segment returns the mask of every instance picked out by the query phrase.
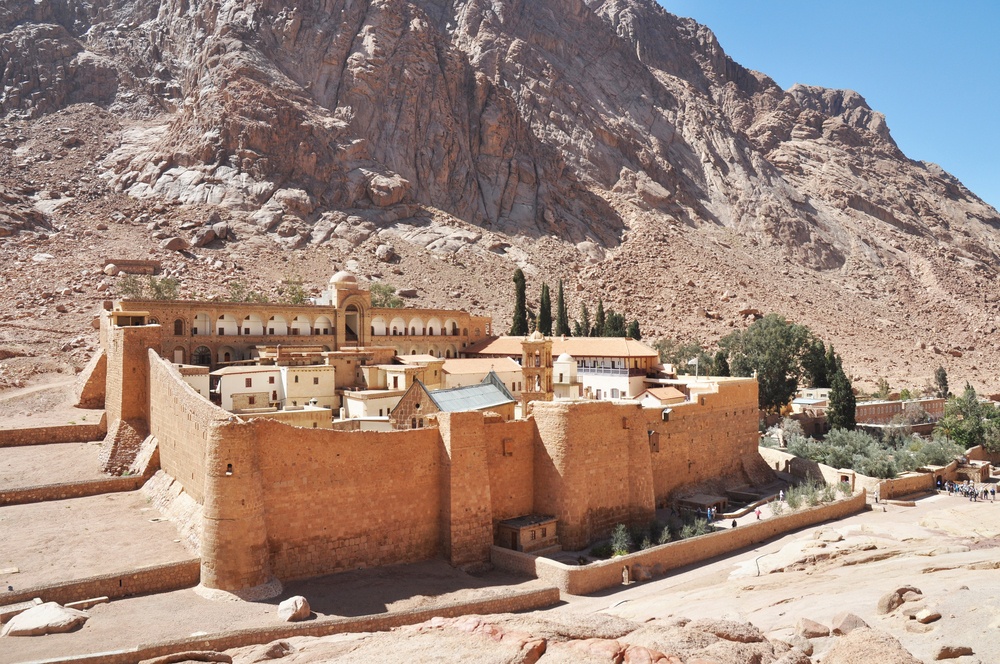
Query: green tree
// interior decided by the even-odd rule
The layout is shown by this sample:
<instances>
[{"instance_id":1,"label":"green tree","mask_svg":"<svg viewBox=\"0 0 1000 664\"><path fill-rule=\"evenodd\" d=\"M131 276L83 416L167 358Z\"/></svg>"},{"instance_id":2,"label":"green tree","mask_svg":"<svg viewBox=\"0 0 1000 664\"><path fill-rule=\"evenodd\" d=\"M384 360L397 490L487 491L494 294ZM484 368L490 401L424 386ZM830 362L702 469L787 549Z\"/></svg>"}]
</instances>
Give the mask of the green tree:
<instances>
[{"instance_id":1,"label":"green tree","mask_svg":"<svg viewBox=\"0 0 1000 664\"><path fill-rule=\"evenodd\" d=\"M807 345L804 351L801 361L804 381L811 387L816 388L821 388L830 387L827 371L827 366L826 349L824 343L818 339Z\"/></svg>"},{"instance_id":2,"label":"green tree","mask_svg":"<svg viewBox=\"0 0 1000 664\"><path fill-rule=\"evenodd\" d=\"M552 311L549 288L544 282L542 285L536 328L538 331L547 336L552 336Z\"/></svg>"},{"instance_id":3,"label":"green tree","mask_svg":"<svg viewBox=\"0 0 1000 664\"><path fill-rule=\"evenodd\" d=\"M372 307L381 308L402 308L404 303L401 297L396 295L396 288L388 283L380 282L373 282L370 287L371 301Z\"/></svg>"},{"instance_id":4,"label":"green tree","mask_svg":"<svg viewBox=\"0 0 1000 664\"><path fill-rule=\"evenodd\" d=\"M590 330L591 328L589 312L585 303L581 303L581 309L580 318L575 321L573 336L582 337L590 336Z\"/></svg>"},{"instance_id":5,"label":"green tree","mask_svg":"<svg viewBox=\"0 0 1000 664\"><path fill-rule=\"evenodd\" d=\"M564 297L563 280L559 280L557 297L555 334L569 336L571 332L570 328L567 308Z\"/></svg>"},{"instance_id":6,"label":"green tree","mask_svg":"<svg viewBox=\"0 0 1000 664\"><path fill-rule=\"evenodd\" d=\"M826 412L827 421L832 429L854 430L856 423L856 401L852 386L842 368L832 377L829 399L829 405Z\"/></svg>"},{"instance_id":7,"label":"green tree","mask_svg":"<svg viewBox=\"0 0 1000 664\"><path fill-rule=\"evenodd\" d=\"M826 361L826 373L827 383L826 387L832 387L832 380L837 371L842 370L842 362L840 356L836 354L832 344L827 348Z\"/></svg>"},{"instance_id":8,"label":"green tree","mask_svg":"<svg viewBox=\"0 0 1000 664\"><path fill-rule=\"evenodd\" d=\"M625 337L627 333L626 325L624 316L609 308L607 314L604 329L602 336L609 337Z\"/></svg>"},{"instance_id":9,"label":"green tree","mask_svg":"<svg viewBox=\"0 0 1000 664\"><path fill-rule=\"evenodd\" d=\"M153 276L149 276L147 283L152 299L159 300L172 300L177 299L177 294L179 282L176 278L170 277L166 277L159 279Z\"/></svg>"},{"instance_id":10,"label":"green tree","mask_svg":"<svg viewBox=\"0 0 1000 664\"><path fill-rule=\"evenodd\" d=\"M947 399L951 395L949 391L948 379L946 371L943 366L939 366L934 375L936 394L937 398Z\"/></svg>"},{"instance_id":11,"label":"green tree","mask_svg":"<svg viewBox=\"0 0 1000 664\"><path fill-rule=\"evenodd\" d=\"M976 390L967 382L962 395L951 397L945 405L944 414L938 425L938 429L950 439L960 444L965 449L986 443L987 432L991 425L990 420L996 420L996 413L995 408L979 401Z\"/></svg>"},{"instance_id":12,"label":"green tree","mask_svg":"<svg viewBox=\"0 0 1000 664\"><path fill-rule=\"evenodd\" d=\"M510 336L526 336L529 331L526 304L526 284L525 277L522 270L519 268L514 271L513 280L515 284L515 304L512 325L510 332Z\"/></svg>"},{"instance_id":13,"label":"green tree","mask_svg":"<svg viewBox=\"0 0 1000 664\"><path fill-rule=\"evenodd\" d=\"M806 327L790 323L783 317L777 314L770 314L754 322L747 330L734 332L720 340L720 346L727 355L731 372L734 376L757 376L760 409L777 412L788 403L796 391L801 373L801 357L804 349L811 340L811 334Z\"/></svg>"},{"instance_id":14,"label":"green tree","mask_svg":"<svg viewBox=\"0 0 1000 664\"><path fill-rule=\"evenodd\" d=\"M590 332L589 336L599 337L600 336L605 336L606 316L603 301L600 297L595 315L595 320L594 325Z\"/></svg>"},{"instance_id":15,"label":"green tree","mask_svg":"<svg viewBox=\"0 0 1000 664\"><path fill-rule=\"evenodd\" d=\"M720 376L730 376L730 369L727 354L722 350L718 350L713 359L713 375Z\"/></svg>"},{"instance_id":16,"label":"green tree","mask_svg":"<svg viewBox=\"0 0 1000 664\"><path fill-rule=\"evenodd\" d=\"M291 282L286 284L282 291L282 298L285 303L293 305L299 305L307 303L309 299L306 291L301 283L297 282Z\"/></svg>"},{"instance_id":17,"label":"green tree","mask_svg":"<svg viewBox=\"0 0 1000 664\"><path fill-rule=\"evenodd\" d=\"M628 325L627 336L630 338L641 341L642 337L638 320L634 320Z\"/></svg>"},{"instance_id":18,"label":"green tree","mask_svg":"<svg viewBox=\"0 0 1000 664\"><path fill-rule=\"evenodd\" d=\"M891 387L885 378L879 378L877 382L877 388L873 395L875 399L882 400L888 399L891 393Z\"/></svg>"},{"instance_id":19,"label":"green tree","mask_svg":"<svg viewBox=\"0 0 1000 664\"><path fill-rule=\"evenodd\" d=\"M912 400L913 396L911 392L908 388L903 388L900 393L900 400L903 401Z\"/></svg>"},{"instance_id":20,"label":"green tree","mask_svg":"<svg viewBox=\"0 0 1000 664\"><path fill-rule=\"evenodd\" d=\"M127 274L120 278L116 286L116 288L119 298L128 299L143 299L144 295L144 285L135 275Z\"/></svg>"}]
</instances>

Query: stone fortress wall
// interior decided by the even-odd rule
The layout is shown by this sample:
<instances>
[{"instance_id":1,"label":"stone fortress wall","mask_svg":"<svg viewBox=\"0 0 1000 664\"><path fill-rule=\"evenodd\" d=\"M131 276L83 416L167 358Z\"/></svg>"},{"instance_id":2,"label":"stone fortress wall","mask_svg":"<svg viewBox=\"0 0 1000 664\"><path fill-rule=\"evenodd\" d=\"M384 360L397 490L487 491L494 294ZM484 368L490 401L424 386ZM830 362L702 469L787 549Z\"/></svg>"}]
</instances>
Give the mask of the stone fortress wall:
<instances>
[{"instance_id":1,"label":"stone fortress wall","mask_svg":"<svg viewBox=\"0 0 1000 664\"><path fill-rule=\"evenodd\" d=\"M530 418L506 423L493 413L439 413L426 429L387 432L343 431L299 428L261 418L246 422L203 399L183 381L177 369L158 355L154 325L119 330L148 345L142 368L132 366L138 355L113 344L108 351L109 376L122 376L127 391L130 376L148 375L148 388L133 390L148 397L149 431L158 441L161 465L203 509L202 582L209 587L234 590L257 586L275 577L290 580L356 568L414 561L442 555L454 565L487 564L499 521L531 513L555 515L563 548L579 548L609 534L615 523L644 524L652 519L657 502L684 486L719 477L710 464L739 480L748 449L756 459L756 383L748 380L725 381L702 402L674 408L668 421L663 423L660 409L644 409L638 404L590 401L533 403ZM698 432L721 417L723 422L698 444ZM661 437L657 452L650 443L653 430ZM731 436L717 430L733 427Z\"/></svg>"}]
</instances>

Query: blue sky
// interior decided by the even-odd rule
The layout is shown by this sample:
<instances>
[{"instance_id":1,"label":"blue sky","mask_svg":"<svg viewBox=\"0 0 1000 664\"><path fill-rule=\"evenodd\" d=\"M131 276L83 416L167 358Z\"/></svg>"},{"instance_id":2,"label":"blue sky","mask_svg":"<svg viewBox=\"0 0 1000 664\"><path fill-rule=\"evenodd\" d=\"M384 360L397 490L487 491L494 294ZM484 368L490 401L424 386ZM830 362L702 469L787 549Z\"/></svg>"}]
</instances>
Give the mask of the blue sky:
<instances>
[{"instance_id":1,"label":"blue sky","mask_svg":"<svg viewBox=\"0 0 1000 664\"><path fill-rule=\"evenodd\" d=\"M841 0L835 3L812 0L658 0L670 13L693 18L713 30L726 52L740 64L767 74L785 89L796 83L855 90L864 96L872 108L885 114L894 139L909 158L938 163L984 200L1000 210L1000 3L995 0Z\"/></svg>"}]
</instances>

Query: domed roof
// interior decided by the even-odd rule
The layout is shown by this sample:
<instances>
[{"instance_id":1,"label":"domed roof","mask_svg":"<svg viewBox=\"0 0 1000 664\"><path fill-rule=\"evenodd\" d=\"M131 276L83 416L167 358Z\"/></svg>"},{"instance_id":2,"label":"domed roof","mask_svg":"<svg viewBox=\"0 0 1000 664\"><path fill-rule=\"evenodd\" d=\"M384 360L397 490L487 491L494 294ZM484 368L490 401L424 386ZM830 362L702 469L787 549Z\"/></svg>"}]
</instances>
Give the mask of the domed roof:
<instances>
[{"instance_id":1,"label":"domed roof","mask_svg":"<svg viewBox=\"0 0 1000 664\"><path fill-rule=\"evenodd\" d=\"M571 362L575 361L573 357L568 353L564 352L557 358L556 362Z\"/></svg>"},{"instance_id":2,"label":"domed roof","mask_svg":"<svg viewBox=\"0 0 1000 664\"><path fill-rule=\"evenodd\" d=\"M536 330L527 338L532 341L539 341L544 340L544 335L540 331Z\"/></svg>"},{"instance_id":3,"label":"domed roof","mask_svg":"<svg viewBox=\"0 0 1000 664\"><path fill-rule=\"evenodd\" d=\"M342 270L333 275L330 280L330 284L357 284L358 281L356 276L349 272Z\"/></svg>"}]
</instances>

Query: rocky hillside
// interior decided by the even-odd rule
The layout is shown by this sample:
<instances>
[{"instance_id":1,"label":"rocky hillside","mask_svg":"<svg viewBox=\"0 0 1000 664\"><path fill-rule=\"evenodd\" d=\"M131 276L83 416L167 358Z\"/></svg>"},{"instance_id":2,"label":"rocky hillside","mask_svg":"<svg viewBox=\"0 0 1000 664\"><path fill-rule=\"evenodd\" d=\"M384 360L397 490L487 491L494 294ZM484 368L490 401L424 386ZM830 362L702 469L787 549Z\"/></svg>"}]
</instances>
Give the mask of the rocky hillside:
<instances>
[{"instance_id":1,"label":"rocky hillside","mask_svg":"<svg viewBox=\"0 0 1000 664\"><path fill-rule=\"evenodd\" d=\"M669 14L652 0L311 0L291 6L272 0L113 0L106 2L9 0L0 9L0 233L0 259L13 266L0 280L0 339L37 355L51 339L31 341L27 319L64 319L47 326L77 336L96 302L115 290L114 279L99 272L109 258L159 258L192 297L226 293L233 279L270 291L281 278L302 278L314 288L345 263L363 275L419 291L421 303L466 307L507 322L511 308L510 272L524 267L535 298L541 281L567 280L573 308L601 297L651 334L710 342L746 322L740 310L777 311L810 326L839 349L856 378L919 388L938 365L984 389L1000 388L995 338L1000 215L938 166L907 159L893 141L886 119L854 92L797 85L788 90L730 60L708 28ZM196 245L184 253L160 247L175 235Z\"/></svg>"}]
</instances>

